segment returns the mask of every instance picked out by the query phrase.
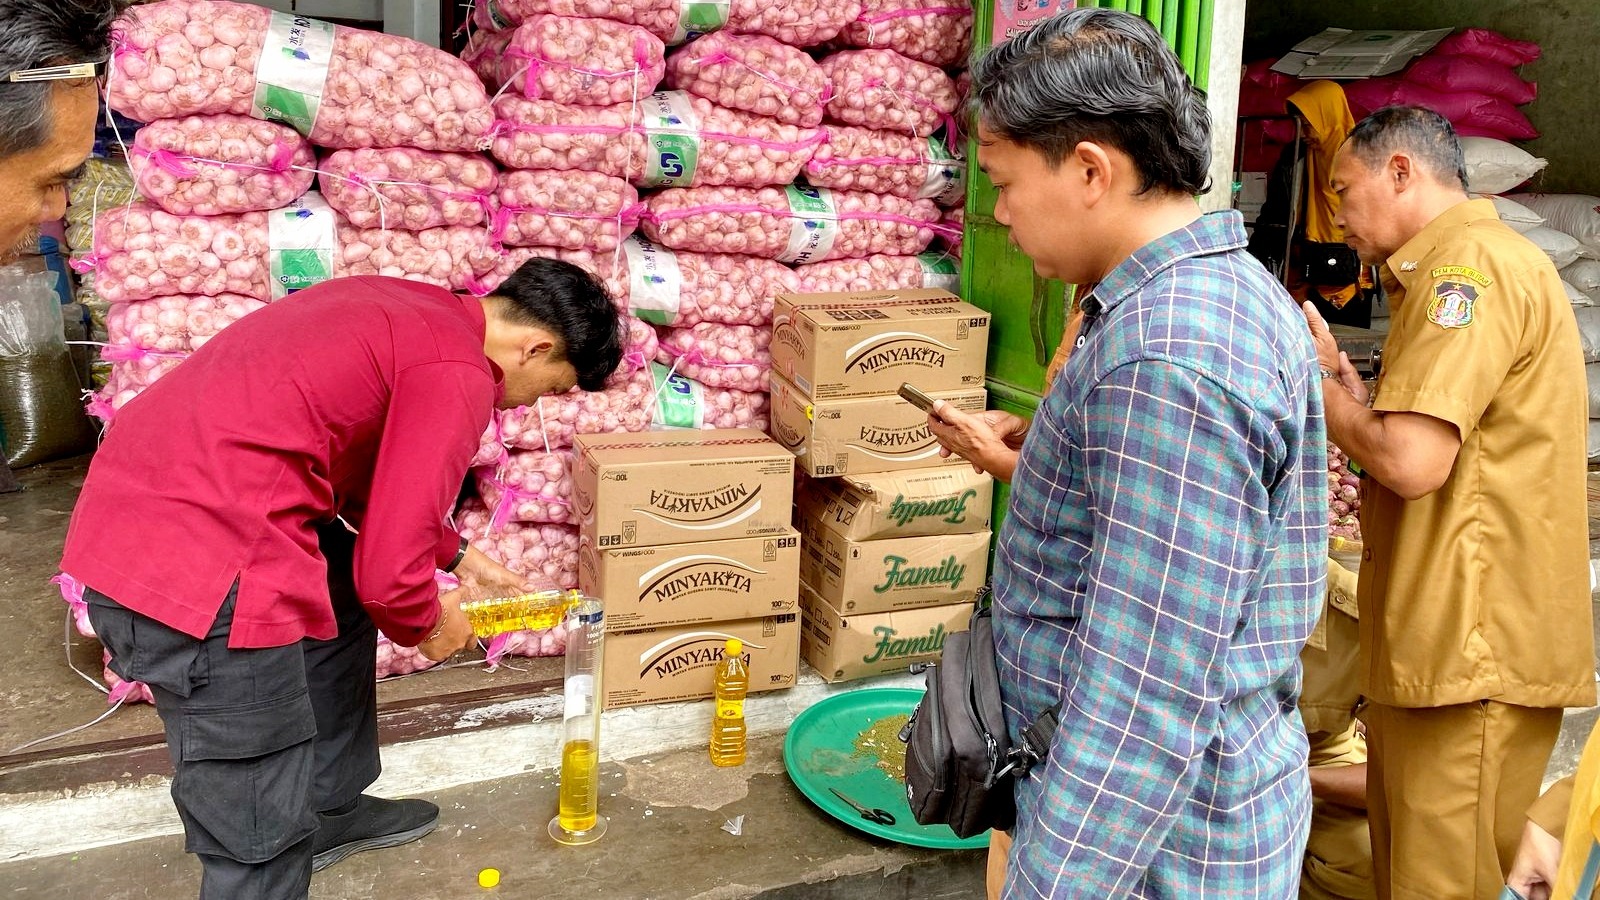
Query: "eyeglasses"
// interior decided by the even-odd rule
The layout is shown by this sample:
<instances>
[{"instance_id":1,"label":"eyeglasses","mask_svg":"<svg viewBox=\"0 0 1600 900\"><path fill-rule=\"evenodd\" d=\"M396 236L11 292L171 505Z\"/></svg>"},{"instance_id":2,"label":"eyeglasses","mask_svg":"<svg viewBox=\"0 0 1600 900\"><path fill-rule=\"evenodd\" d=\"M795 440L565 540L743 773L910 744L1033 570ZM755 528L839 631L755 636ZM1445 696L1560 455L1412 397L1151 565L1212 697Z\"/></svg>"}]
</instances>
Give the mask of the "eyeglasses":
<instances>
[{"instance_id":1,"label":"eyeglasses","mask_svg":"<svg viewBox=\"0 0 1600 900\"><path fill-rule=\"evenodd\" d=\"M97 78L103 74L104 62L91 62L77 64L45 67L14 71L5 80L16 83L37 82L83 78Z\"/></svg>"}]
</instances>

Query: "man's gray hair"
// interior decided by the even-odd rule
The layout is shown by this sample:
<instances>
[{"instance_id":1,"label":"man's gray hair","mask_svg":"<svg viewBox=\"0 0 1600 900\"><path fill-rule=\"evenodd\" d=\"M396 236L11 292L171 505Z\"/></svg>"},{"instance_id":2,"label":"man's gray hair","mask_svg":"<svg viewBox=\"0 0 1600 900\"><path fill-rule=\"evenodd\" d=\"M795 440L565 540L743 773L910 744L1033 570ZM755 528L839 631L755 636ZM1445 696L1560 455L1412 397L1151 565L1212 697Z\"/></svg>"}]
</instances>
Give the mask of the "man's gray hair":
<instances>
[{"instance_id":1,"label":"man's gray hair","mask_svg":"<svg viewBox=\"0 0 1600 900\"><path fill-rule=\"evenodd\" d=\"M50 94L58 85L82 82L63 81L13 82L8 79L13 72L49 66L102 62L108 56L112 25L122 6L120 0L0 0L0 159L37 148L48 140L52 129Z\"/></svg>"},{"instance_id":2,"label":"man's gray hair","mask_svg":"<svg viewBox=\"0 0 1600 900\"><path fill-rule=\"evenodd\" d=\"M1446 118L1433 110L1417 106L1390 106L1378 110L1359 122L1346 138L1346 146L1369 167L1384 165L1394 153L1403 152L1442 183L1466 189L1467 181L1463 150L1455 130Z\"/></svg>"}]
</instances>

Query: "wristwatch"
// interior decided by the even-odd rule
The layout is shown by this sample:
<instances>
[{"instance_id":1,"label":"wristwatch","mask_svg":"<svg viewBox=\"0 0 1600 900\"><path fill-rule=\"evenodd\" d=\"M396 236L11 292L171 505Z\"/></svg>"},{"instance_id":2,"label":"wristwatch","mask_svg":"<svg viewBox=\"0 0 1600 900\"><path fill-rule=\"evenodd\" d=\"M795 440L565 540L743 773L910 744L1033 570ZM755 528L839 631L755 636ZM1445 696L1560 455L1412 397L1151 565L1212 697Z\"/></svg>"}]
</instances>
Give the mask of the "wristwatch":
<instances>
[{"instance_id":1,"label":"wristwatch","mask_svg":"<svg viewBox=\"0 0 1600 900\"><path fill-rule=\"evenodd\" d=\"M452 573L457 569L464 559L469 549L469 540L465 537L461 537L459 547L457 553L447 566L442 570L447 573Z\"/></svg>"}]
</instances>

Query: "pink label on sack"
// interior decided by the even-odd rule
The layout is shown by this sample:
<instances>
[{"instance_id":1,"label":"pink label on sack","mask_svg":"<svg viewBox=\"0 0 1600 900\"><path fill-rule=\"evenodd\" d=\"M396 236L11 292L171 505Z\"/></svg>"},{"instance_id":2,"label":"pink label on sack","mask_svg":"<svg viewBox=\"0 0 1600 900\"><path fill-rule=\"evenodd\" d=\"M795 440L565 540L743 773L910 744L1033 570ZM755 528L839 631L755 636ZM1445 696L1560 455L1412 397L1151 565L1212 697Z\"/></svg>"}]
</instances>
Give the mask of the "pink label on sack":
<instances>
[{"instance_id":1,"label":"pink label on sack","mask_svg":"<svg viewBox=\"0 0 1600 900\"><path fill-rule=\"evenodd\" d=\"M991 43L997 44L1029 29L1035 25L1061 11L1074 8L1075 0L996 0Z\"/></svg>"}]
</instances>

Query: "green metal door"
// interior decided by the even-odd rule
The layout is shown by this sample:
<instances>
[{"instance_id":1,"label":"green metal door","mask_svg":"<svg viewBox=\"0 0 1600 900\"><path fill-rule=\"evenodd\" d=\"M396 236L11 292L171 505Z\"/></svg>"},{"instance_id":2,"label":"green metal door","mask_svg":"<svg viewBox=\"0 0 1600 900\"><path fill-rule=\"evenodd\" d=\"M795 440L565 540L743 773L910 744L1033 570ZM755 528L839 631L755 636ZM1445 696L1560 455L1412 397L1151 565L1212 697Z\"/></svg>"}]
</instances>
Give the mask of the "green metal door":
<instances>
[{"instance_id":1,"label":"green metal door","mask_svg":"<svg viewBox=\"0 0 1600 900\"><path fill-rule=\"evenodd\" d=\"M996 195L992 184L976 169L977 147L975 136L969 138L968 159L972 161L966 205L961 281L963 297L993 314L988 361L988 387L993 407L1031 418L1044 391L1044 372L1059 343L1071 301L1070 292L1059 282L1036 277L1031 261L1010 242L1008 231L993 219ZM1161 31L1199 87L1206 88L1214 0L1082 0L1077 6L1120 9L1145 16ZM974 47L982 48L1054 10L1072 6L1071 0L1032 0L1033 9L1018 12L1015 0L977 0L974 24ZM1003 518L1009 491L1002 488L995 493L995 530Z\"/></svg>"}]
</instances>

